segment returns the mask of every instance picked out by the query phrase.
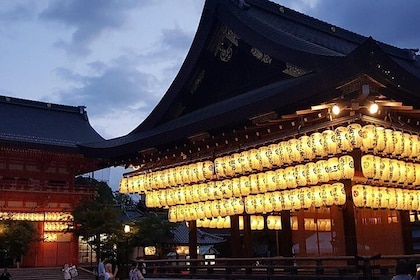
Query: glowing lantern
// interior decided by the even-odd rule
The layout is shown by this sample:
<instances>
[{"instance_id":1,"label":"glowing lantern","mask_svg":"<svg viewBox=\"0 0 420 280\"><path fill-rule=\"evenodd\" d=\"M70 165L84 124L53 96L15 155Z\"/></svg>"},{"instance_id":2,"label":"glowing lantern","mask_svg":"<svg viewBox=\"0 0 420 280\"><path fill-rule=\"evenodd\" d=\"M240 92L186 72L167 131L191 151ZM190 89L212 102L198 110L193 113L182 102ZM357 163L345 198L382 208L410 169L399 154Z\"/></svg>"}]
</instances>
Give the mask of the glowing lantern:
<instances>
[{"instance_id":1,"label":"glowing lantern","mask_svg":"<svg viewBox=\"0 0 420 280\"><path fill-rule=\"evenodd\" d=\"M215 182L208 182L205 187L206 189L205 191L207 195L207 199L210 200L214 200L215 198L215 192L216 186Z\"/></svg>"},{"instance_id":2,"label":"glowing lantern","mask_svg":"<svg viewBox=\"0 0 420 280\"><path fill-rule=\"evenodd\" d=\"M179 221L177 220L176 209L175 211L176 207L172 207L170 208L169 209L168 214L168 218L169 222L175 222Z\"/></svg>"},{"instance_id":3,"label":"glowing lantern","mask_svg":"<svg viewBox=\"0 0 420 280\"><path fill-rule=\"evenodd\" d=\"M208 195L208 188L206 183L202 183L198 185L199 193L201 202L202 201L206 201L210 199Z\"/></svg>"},{"instance_id":4,"label":"glowing lantern","mask_svg":"<svg viewBox=\"0 0 420 280\"><path fill-rule=\"evenodd\" d=\"M242 214L244 211L244 203L243 199L239 198L234 198L232 201L233 211L234 209L234 214Z\"/></svg>"},{"instance_id":5,"label":"glowing lantern","mask_svg":"<svg viewBox=\"0 0 420 280\"><path fill-rule=\"evenodd\" d=\"M226 169L226 176L231 177L235 175L236 171L236 162L234 155L232 154L233 155L225 156L224 158Z\"/></svg>"},{"instance_id":6,"label":"glowing lantern","mask_svg":"<svg viewBox=\"0 0 420 280\"><path fill-rule=\"evenodd\" d=\"M384 209L388 208L389 207L390 193L389 188L380 188L379 193L381 197L379 208Z\"/></svg>"},{"instance_id":7,"label":"glowing lantern","mask_svg":"<svg viewBox=\"0 0 420 280\"><path fill-rule=\"evenodd\" d=\"M340 167L340 163L338 158L334 157L333 158L329 158L327 161L329 173L328 172L329 180L333 180L336 181L341 179L342 177L342 171Z\"/></svg>"},{"instance_id":8,"label":"glowing lantern","mask_svg":"<svg viewBox=\"0 0 420 280\"><path fill-rule=\"evenodd\" d=\"M337 127L334 131L336 136L337 146L340 151L342 151L349 152L353 150L352 144L350 142L347 135L348 131L348 128L346 127Z\"/></svg>"},{"instance_id":9,"label":"glowing lantern","mask_svg":"<svg viewBox=\"0 0 420 280\"><path fill-rule=\"evenodd\" d=\"M300 162L303 160L302 156L300 152L300 143L298 139L293 139L295 138L288 140L289 150L289 155L290 159L294 162Z\"/></svg>"},{"instance_id":10,"label":"glowing lantern","mask_svg":"<svg viewBox=\"0 0 420 280\"><path fill-rule=\"evenodd\" d=\"M281 216L271 216L271 215L267 217L267 228L271 230L281 230Z\"/></svg>"},{"instance_id":11,"label":"glowing lantern","mask_svg":"<svg viewBox=\"0 0 420 280\"><path fill-rule=\"evenodd\" d=\"M299 138L299 150L301 154L302 159L305 160L310 160L314 158L315 158L315 156L313 152L311 142L311 138L308 136L304 135Z\"/></svg>"},{"instance_id":12,"label":"glowing lantern","mask_svg":"<svg viewBox=\"0 0 420 280\"><path fill-rule=\"evenodd\" d=\"M362 143L361 150L365 152L372 152L377 145L378 136L377 135L376 127L373 125L367 125L362 127L361 135L362 137Z\"/></svg>"},{"instance_id":13,"label":"glowing lantern","mask_svg":"<svg viewBox=\"0 0 420 280\"><path fill-rule=\"evenodd\" d=\"M291 210L292 208L292 201L290 201L290 191L288 190L282 192L281 200L282 204L282 208L285 210Z\"/></svg>"},{"instance_id":14,"label":"glowing lantern","mask_svg":"<svg viewBox=\"0 0 420 280\"><path fill-rule=\"evenodd\" d=\"M185 165L181 167L182 172L181 175L181 179L183 184L189 184L190 182L190 169L189 165Z\"/></svg>"},{"instance_id":15,"label":"glowing lantern","mask_svg":"<svg viewBox=\"0 0 420 280\"><path fill-rule=\"evenodd\" d=\"M411 156L413 147L413 139L409 133L403 133L403 141L404 143L403 147L403 151L401 155L404 158L408 158Z\"/></svg>"},{"instance_id":16,"label":"glowing lantern","mask_svg":"<svg viewBox=\"0 0 420 280\"><path fill-rule=\"evenodd\" d=\"M322 206L322 191L320 186L316 186L311 189L312 191L312 202L314 206L314 207L318 208Z\"/></svg>"},{"instance_id":17,"label":"glowing lantern","mask_svg":"<svg viewBox=\"0 0 420 280\"><path fill-rule=\"evenodd\" d=\"M336 139L336 135L334 131L330 130L326 130L322 132L323 141L325 154L329 156L335 155L336 154L340 152L338 148L338 145Z\"/></svg>"},{"instance_id":18,"label":"glowing lantern","mask_svg":"<svg viewBox=\"0 0 420 280\"><path fill-rule=\"evenodd\" d=\"M220 206L219 201L215 200L217 201L212 201L211 204L211 211L212 217L216 217L220 216Z\"/></svg>"},{"instance_id":19,"label":"glowing lantern","mask_svg":"<svg viewBox=\"0 0 420 280\"><path fill-rule=\"evenodd\" d=\"M344 155L346 156L341 156L339 159L339 163L342 176L341 174L341 177L343 179L353 179L355 171L354 168L354 161L353 157L349 155Z\"/></svg>"},{"instance_id":20,"label":"glowing lantern","mask_svg":"<svg viewBox=\"0 0 420 280\"><path fill-rule=\"evenodd\" d=\"M296 188L297 186L295 172L295 168L291 166L290 166L285 169L285 174L286 184L289 189L292 188Z\"/></svg>"},{"instance_id":21,"label":"glowing lantern","mask_svg":"<svg viewBox=\"0 0 420 280\"><path fill-rule=\"evenodd\" d=\"M272 212L274 210L274 206L272 202L272 193L266 193L264 194L263 195L263 205L264 209L263 212L268 213Z\"/></svg>"},{"instance_id":22,"label":"glowing lantern","mask_svg":"<svg viewBox=\"0 0 420 280\"><path fill-rule=\"evenodd\" d=\"M397 194L395 190L397 190L394 188L389 188L389 201L388 205L391 210L396 209L398 204L398 199Z\"/></svg>"},{"instance_id":23,"label":"glowing lantern","mask_svg":"<svg viewBox=\"0 0 420 280\"><path fill-rule=\"evenodd\" d=\"M277 191L272 193L272 201L271 199L273 206L273 211L277 211L278 212L282 210L281 197L281 192Z\"/></svg>"},{"instance_id":24,"label":"glowing lantern","mask_svg":"<svg viewBox=\"0 0 420 280\"><path fill-rule=\"evenodd\" d=\"M394 135L394 131L391 129L385 129L385 145L384 154L390 155L394 152L395 146Z\"/></svg>"},{"instance_id":25,"label":"glowing lantern","mask_svg":"<svg viewBox=\"0 0 420 280\"><path fill-rule=\"evenodd\" d=\"M285 172L284 169L278 169L274 172L276 172L277 180L277 189L281 190L286 189L287 189L287 181L285 176ZM420 183L420 179L419 177L419 181Z\"/></svg>"},{"instance_id":26,"label":"glowing lantern","mask_svg":"<svg viewBox=\"0 0 420 280\"><path fill-rule=\"evenodd\" d=\"M238 178L233 178L232 181L232 192L233 196L238 197L242 196L241 195L240 184L240 179Z\"/></svg>"},{"instance_id":27,"label":"glowing lantern","mask_svg":"<svg viewBox=\"0 0 420 280\"><path fill-rule=\"evenodd\" d=\"M220 158L216 158L214 161L215 174L220 178L226 177L225 176L225 166L224 168L225 162L223 157L218 157Z\"/></svg>"},{"instance_id":28,"label":"glowing lantern","mask_svg":"<svg viewBox=\"0 0 420 280\"><path fill-rule=\"evenodd\" d=\"M395 183L399 181L400 177L400 170L401 172L400 165L400 161L399 161L395 159L391 159L390 161L391 167L390 172L391 182Z\"/></svg>"},{"instance_id":29,"label":"glowing lantern","mask_svg":"<svg viewBox=\"0 0 420 280\"><path fill-rule=\"evenodd\" d=\"M217 203L219 211L219 216L222 216L223 217L228 215L228 210L224 202L226 201L224 200L219 200L214 203Z\"/></svg>"},{"instance_id":30,"label":"glowing lantern","mask_svg":"<svg viewBox=\"0 0 420 280\"><path fill-rule=\"evenodd\" d=\"M305 165L299 165L295 166L295 168L296 184L299 186L304 186L307 184L306 175L306 169Z\"/></svg>"},{"instance_id":31,"label":"glowing lantern","mask_svg":"<svg viewBox=\"0 0 420 280\"><path fill-rule=\"evenodd\" d=\"M316 132L310 135L310 137L312 150L315 157L321 157L325 156L325 151L323 141L324 141L321 133L317 132Z\"/></svg>"},{"instance_id":32,"label":"glowing lantern","mask_svg":"<svg viewBox=\"0 0 420 280\"><path fill-rule=\"evenodd\" d=\"M419 186L420 184L420 164L415 163L414 165L415 173L415 182L413 183L415 186Z\"/></svg>"},{"instance_id":33,"label":"glowing lantern","mask_svg":"<svg viewBox=\"0 0 420 280\"><path fill-rule=\"evenodd\" d=\"M120 181L119 188L119 192L123 194L127 193L128 191L128 179L126 177L122 177Z\"/></svg>"},{"instance_id":34,"label":"glowing lantern","mask_svg":"<svg viewBox=\"0 0 420 280\"><path fill-rule=\"evenodd\" d=\"M293 216L289 219L291 219L291 226L292 230L297 231L298 229L298 220L297 216Z\"/></svg>"},{"instance_id":35,"label":"glowing lantern","mask_svg":"<svg viewBox=\"0 0 420 280\"><path fill-rule=\"evenodd\" d=\"M412 150L410 155L409 156L410 159L417 160L417 159L419 155L419 147L420 149L419 142L419 137L416 135L411 135L412 141Z\"/></svg>"},{"instance_id":36,"label":"glowing lantern","mask_svg":"<svg viewBox=\"0 0 420 280\"><path fill-rule=\"evenodd\" d=\"M182 170L182 166L177 166L176 168L175 166L175 171L176 171L175 175L175 179L176 185L182 185L183 183L183 177L182 179L183 174Z\"/></svg>"},{"instance_id":37,"label":"glowing lantern","mask_svg":"<svg viewBox=\"0 0 420 280\"><path fill-rule=\"evenodd\" d=\"M213 189L214 193L214 199L222 199L223 197L223 192L222 188L223 184L223 181L216 181L215 184L214 191Z\"/></svg>"},{"instance_id":38,"label":"glowing lantern","mask_svg":"<svg viewBox=\"0 0 420 280\"><path fill-rule=\"evenodd\" d=\"M374 148L374 153L381 153L385 150L386 146L386 136L385 129L386 128L377 126L375 127L376 133L376 139L377 137L376 145Z\"/></svg>"},{"instance_id":39,"label":"glowing lantern","mask_svg":"<svg viewBox=\"0 0 420 280\"><path fill-rule=\"evenodd\" d=\"M390 165L390 159L388 158L380 158L380 164L379 177L381 180L385 182L389 182L391 180Z\"/></svg>"},{"instance_id":40,"label":"glowing lantern","mask_svg":"<svg viewBox=\"0 0 420 280\"><path fill-rule=\"evenodd\" d=\"M309 188L303 187L305 188L301 188L298 190L298 194L300 202L301 208L306 209L310 208L312 204L311 195L311 191Z\"/></svg>"},{"instance_id":41,"label":"glowing lantern","mask_svg":"<svg viewBox=\"0 0 420 280\"><path fill-rule=\"evenodd\" d=\"M362 170L363 174L366 178L371 179L375 178L375 163L374 165L375 160L375 156L373 155L363 155L361 159L362 166Z\"/></svg>"},{"instance_id":42,"label":"glowing lantern","mask_svg":"<svg viewBox=\"0 0 420 280\"><path fill-rule=\"evenodd\" d=\"M366 190L367 186L361 185L354 185L352 188L352 198L355 206L358 207L364 207L366 206L366 202L367 192Z\"/></svg>"},{"instance_id":43,"label":"glowing lantern","mask_svg":"<svg viewBox=\"0 0 420 280\"><path fill-rule=\"evenodd\" d=\"M248 176L242 176L238 179L240 179L240 188L241 196L245 197L249 195L251 191L251 185L250 180Z\"/></svg>"},{"instance_id":44,"label":"glowing lantern","mask_svg":"<svg viewBox=\"0 0 420 280\"><path fill-rule=\"evenodd\" d=\"M360 148L362 145L362 135L361 137L362 128L360 124L354 123L347 126L348 131L347 134L348 139L353 148Z\"/></svg>"},{"instance_id":45,"label":"glowing lantern","mask_svg":"<svg viewBox=\"0 0 420 280\"><path fill-rule=\"evenodd\" d=\"M271 155L269 155L269 152L271 152L267 146L263 146L258 149L260 157L262 168L261 170L265 168L271 168L272 166L271 159L270 161Z\"/></svg>"},{"instance_id":46,"label":"glowing lantern","mask_svg":"<svg viewBox=\"0 0 420 280\"><path fill-rule=\"evenodd\" d=\"M332 195L334 200L334 204L339 205L344 205L346 201L346 197L345 188L343 183L337 183L339 182L332 184L331 189L332 189L331 192Z\"/></svg>"},{"instance_id":47,"label":"glowing lantern","mask_svg":"<svg viewBox=\"0 0 420 280\"><path fill-rule=\"evenodd\" d=\"M256 207L255 211L257 212L255 213L263 213L264 211L264 194L257 194L254 199L255 199L256 206L254 207Z\"/></svg>"},{"instance_id":48,"label":"glowing lantern","mask_svg":"<svg viewBox=\"0 0 420 280\"><path fill-rule=\"evenodd\" d=\"M325 160L320 160L316 162L317 167L317 171L318 181L321 182L327 182L329 181L328 168L328 162Z\"/></svg>"},{"instance_id":49,"label":"glowing lantern","mask_svg":"<svg viewBox=\"0 0 420 280\"><path fill-rule=\"evenodd\" d=\"M243 216L239 216L239 230L244 230L244 220Z\"/></svg>"},{"instance_id":50,"label":"glowing lantern","mask_svg":"<svg viewBox=\"0 0 420 280\"><path fill-rule=\"evenodd\" d=\"M268 171L266 172L265 173L266 181L266 185L267 191L275 191L277 188L277 175L275 171Z\"/></svg>"},{"instance_id":51,"label":"glowing lantern","mask_svg":"<svg viewBox=\"0 0 420 280\"><path fill-rule=\"evenodd\" d=\"M255 196L250 195L245 198L245 212L248 214L255 214L256 212L256 205Z\"/></svg>"},{"instance_id":52,"label":"glowing lantern","mask_svg":"<svg viewBox=\"0 0 420 280\"><path fill-rule=\"evenodd\" d=\"M224 220L223 228L230 228L231 226L231 220L229 216L227 217L225 217Z\"/></svg>"},{"instance_id":53,"label":"glowing lantern","mask_svg":"<svg viewBox=\"0 0 420 280\"><path fill-rule=\"evenodd\" d=\"M242 151L240 154L240 159L241 169L242 169L244 173L251 172L252 170L251 163L250 158L251 160L250 152L248 151Z\"/></svg>"},{"instance_id":54,"label":"glowing lantern","mask_svg":"<svg viewBox=\"0 0 420 280\"><path fill-rule=\"evenodd\" d=\"M399 184L403 184L406 183L407 179L407 170L406 163L403 161L399 161L400 165L400 176L398 182Z\"/></svg>"},{"instance_id":55,"label":"glowing lantern","mask_svg":"<svg viewBox=\"0 0 420 280\"><path fill-rule=\"evenodd\" d=\"M213 217L212 216L212 220L211 218L209 225L209 228L217 228L217 218Z\"/></svg>"},{"instance_id":56,"label":"glowing lantern","mask_svg":"<svg viewBox=\"0 0 420 280\"><path fill-rule=\"evenodd\" d=\"M282 164L289 164L293 162L290 157L289 150L289 145L287 141L283 141L278 144L280 153L280 157Z\"/></svg>"},{"instance_id":57,"label":"glowing lantern","mask_svg":"<svg viewBox=\"0 0 420 280\"><path fill-rule=\"evenodd\" d=\"M258 193L265 193L267 190L267 180L266 173L261 172L263 173L257 173L258 189Z\"/></svg>"},{"instance_id":58,"label":"glowing lantern","mask_svg":"<svg viewBox=\"0 0 420 280\"><path fill-rule=\"evenodd\" d=\"M221 187L223 195L223 198L231 198L233 194L233 185L231 180L227 179L226 179L222 181L222 185Z\"/></svg>"},{"instance_id":59,"label":"glowing lantern","mask_svg":"<svg viewBox=\"0 0 420 280\"><path fill-rule=\"evenodd\" d=\"M279 166L282 164L280 158L280 150L278 144L272 144L268 146L270 158L270 161L273 166Z\"/></svg>"},{"instance_id":60,"label":"glowing lantern","mask_svg":"<svg viewBox=\"0 0 420 280\"><path fill-rule=\"evenodd\" d=\"M403 132L399 131L394 131L394 144L395 142L393 154L395 156L399 156L403 153L404 149L404 139Z\"/></svg>"},{"instance_id":61,"label":"glowing lantern","mask_svg":"<svg viewBox=\"0 0 420 280\"><path fill-rule=\"evenodd\" d=\"M231 162L229 163L234 164L233 170L234 168L234 175L242 174L245 172L242 169L240 153L233 153L235 154L231 155Z\"/></svg>"},{"instance_id":62,"label":"glowing lantern","mask_svg":"<svg viewBox=\"0 0 420 280\"><path fill-rule=\"evenodd\" d=\"M258 194L259 192L258 179L258 175L256 174L252 174L247 177L249 177L250 187L250 193L253 194Z\"/></svg>"},{"instance_id":63,"label":"glowing lantern","mask_svg":"<svg viewBox=\"0 0 420 280\"><path fill-rule=\"evenodd\" d=\"M263 168L261 160L261 156L260 155L259 150L254 148L254 149L249 150L250 159L252 170L254 170L261 171Z\"/></svg>"},{"instance_id":64,"label":"glowing lantern","mask_svg":"<svg viewBox=\"0 0 420 280\"><path fill-rule=\"evenodd\" d=\"M308 185L316 185L318 182L317 170L317 166L315 163L311 162L305 164L306 180Z\"/></svg>"},{"instance_id":65,"label":"glowing lantern","mask_svg":"<svg viewBox=\"0 0 420 280\"><path fill-rule=\"evenodd\" d=\"M204 203L204 207L205 217L207 218L211 218L212 216L212 210L211 212L212 206L212 201L207 201L205 202Z\"/></svg>"}]
</instances>

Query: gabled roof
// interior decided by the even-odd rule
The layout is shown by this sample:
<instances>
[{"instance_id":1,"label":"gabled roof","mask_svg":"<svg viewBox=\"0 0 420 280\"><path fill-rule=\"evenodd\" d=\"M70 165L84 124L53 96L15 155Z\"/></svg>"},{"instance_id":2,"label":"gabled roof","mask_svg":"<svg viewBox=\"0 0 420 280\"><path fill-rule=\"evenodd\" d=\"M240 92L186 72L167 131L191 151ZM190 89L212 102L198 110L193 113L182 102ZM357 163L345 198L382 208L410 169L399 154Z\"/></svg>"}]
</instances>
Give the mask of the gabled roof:
<instances>
[{"instance_id":1,"label":"gabled roof","mask_svg":"<svg viewBox=\"0 0 420 280\"><path fill-rule=\"evenodd\" d=\"M27 100L4 96L0 96L0 127L0 141L1 145L16 147L36 148L43 147L44 149L78 151L77 145L86 142L92 142L103 141L103 139L91 126L88 120L87 113L83 106L75 107Z\"/></svg>"},{"instance_id":2,"label":"gabled roof","mask_svg":"<svg viewBox=\"0 0 420 280\"><path fill-rule=\"evenodd\" d=\"M83 146L84 152L88 155L102 158L112 164L135 158L139 151L162 147L171 143L179 143L194 135L213 132L250 124L253 117L269 112L275 112L278 116L290 114L344 95L338 87L366 75L380 85L382 92L377 92L420 109L420 67L419 58L414 50L397 48L340 28L307 16L266 0L235 1L231 0L208 0L205 5L200 23L195 38L185 61L174 81L162 99L145 121L130 133L122 137Z\"/></svg>"}]
</instances>

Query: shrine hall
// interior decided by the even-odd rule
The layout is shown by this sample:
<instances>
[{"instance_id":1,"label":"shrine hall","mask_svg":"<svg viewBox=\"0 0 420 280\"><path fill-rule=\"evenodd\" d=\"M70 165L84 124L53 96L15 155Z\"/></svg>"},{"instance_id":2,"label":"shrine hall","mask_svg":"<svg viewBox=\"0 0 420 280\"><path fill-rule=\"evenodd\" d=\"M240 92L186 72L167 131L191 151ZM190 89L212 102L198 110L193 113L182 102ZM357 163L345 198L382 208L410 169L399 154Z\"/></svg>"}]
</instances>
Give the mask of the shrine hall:
<instances>
[{"instance_id":1,"label":"shrine hall","mask_svg":"<svg viewBox=\"0 0 420 280\"><path fill-rule=\"evenodd\" d=\"M102 166L121 165L135 169L126 173L121 181L120 192L145 194L147 207L167 209L170 222L187 222L190 230L190 256L195 257L196 228L226 228L230 230L231 256L253 256L249 245L252 231L270 230L279 232L278 256L318 256L393 255L414 253L410 222L417 219L417 212L420 208L420 69L418 50L399 48L310 17L269 1L261 0L232 1L228 0L206 1L195 37L182 67L164 96L146 119L128 135L80 147L87 156L101 159Z\"/></svg>"}]
</instances>

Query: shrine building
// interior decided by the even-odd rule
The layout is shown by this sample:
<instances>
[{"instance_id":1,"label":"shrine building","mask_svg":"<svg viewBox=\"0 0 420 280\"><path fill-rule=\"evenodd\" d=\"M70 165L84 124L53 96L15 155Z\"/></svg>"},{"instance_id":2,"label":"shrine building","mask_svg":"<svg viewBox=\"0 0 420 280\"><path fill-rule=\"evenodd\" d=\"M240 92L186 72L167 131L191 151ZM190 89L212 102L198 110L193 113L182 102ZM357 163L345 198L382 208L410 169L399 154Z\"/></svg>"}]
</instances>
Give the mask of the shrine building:
<instances>
[{"instance_id":1,"label":"shrine building","mask_svg":"<svg viewBox=\"0 0 420 280\"><path fill-rule=\"evenodd\" d=\"M134 167L135 171L126 173L120 183L120 192L145 194L147 207L168 209L168 219L173 222L188 222L190 231L190 254L195 258L196 227L230 228L232 256L253 256L249 246L252 230L277 230L280 238L276 254L280 256L336 256L413 254L410 221L417 220L417 212L420 208L420 68L418 50L399 48L313 18L266 0L208 0L205 4L197 32L188 54L178 74L164 96L146 119L133 131L122 137L80 146L86 156L100 159L102 166L119 166Z\"/></svg>"},{"instance_id":2,"label":"shrine building","mask_svg":"<svg viewBox=\"0 0 420 280\"><path fill-rule=\"evenodd\" d=\"M42 267L63 266L64 263L78 264L78 238L72 234L73 218L72 210L82 198L92 196L96 190L88 186L75 186L75 176L97 170L97 160L86 158L79 150L77 145L83 142L96 142L104 139L89 125L86 109L82 106L74 107L27 100L4 96L0 96L0 118L3 120L0 125L0 220L24 220L33 222L38 233L37 237L39 241L31 243L29 251L22 258L21 266Z\"/></svg>"}]
</instances>

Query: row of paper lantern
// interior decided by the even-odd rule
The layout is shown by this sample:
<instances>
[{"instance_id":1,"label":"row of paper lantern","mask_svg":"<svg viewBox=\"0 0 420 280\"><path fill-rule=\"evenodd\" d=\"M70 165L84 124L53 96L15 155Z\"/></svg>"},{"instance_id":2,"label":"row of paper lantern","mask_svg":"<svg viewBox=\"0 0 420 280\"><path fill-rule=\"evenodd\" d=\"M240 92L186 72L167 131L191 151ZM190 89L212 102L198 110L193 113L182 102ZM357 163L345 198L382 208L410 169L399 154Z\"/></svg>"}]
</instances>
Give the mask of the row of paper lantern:
<instances>
[{"instance_id":1,"label":"row of paper lantern","mask_svg":"<svg viewBox=\"0 0 420 280\"><path fill-rule=\"evenodd\" d=\"M420 153L420 140L419 136L395 130L373 125L362 125L355 123L345 126L340 126L333 130L326 130L302 136L297 139L292 139L240 152L217 158L213 162L209 160L143 174L122 178L120 184L120 193L133 192L141 193L148 190L159 189L173 186L196 183L211 180L216 174L218 178L234 177L275 167L294 164L322 157L330 156L344 152L349 152L356 148L360 148L363 152L372 152L376 154L384 154L390 156L407 158L415 161L419 159Z\"/></svg>"},{"instance_id":2,"label":"row of paper lantern","mask_svg":"<svg viewBox=\"0 0 420 280\"><path fill-rule=\"evenodd\" d=\"M18 212L0 212L0 220L5 219L15 220L20 221L73 221L73 218L72 214L63 212L42 212L38 213Z\"/></svg>"},{"instance_id":3,"label":"row of paper lantern","mask_svg":"<svg viewBox=\"0 0 420 280\"><path fill-rule=\"evenodd\" d=\"M146 207L163 207L212 200L227 199L233 197L245 197L251 194L258 194L273 191L288 189L293 189L299 186L314 185L331 181L337 181L341 179L352 179L354 176L354 160L350 155L346 155L339 158L331 158L327 160L321 160L315 163L311 162L303 165L291 166L284 169L279 169L272 171L263 172L243 177L186 186L147 192L146 199Z\"/></svg>"},{"instance_id":4,"label":"row of paper lantern","mask_svg":"<svg viewBox=\"0 0 420 280\"><path fill-rule=\"evenodd\" d=\"M313 206L317 207L337 205L343 205L346 201L346 197L343 183L335 183L333 184L326 184L309 188L303 188L291 190L269 192L262 194L254 195L250 195L245 198L234 198L194 203L169 207L168 218L170 222L188 221L209 218L225 217L245 213L252 214L278 212L285 210L293 210L306 209Z\"/></svg>"},{"instance_id":5,"label":"row of paper lantern","mask_svg":"<svg viewBox=\"0 0 420 280\"><path fill-rule=\"evenodd\" d=\"M374 186L366 185L354 185L352 188L352 195L355 206L360 207L372 208L377 209L381 208L401 210L418 211L420 210L420 190L413 190L397 188L378 187Z\"/></svg>"},{"instance_id":6,"label":"row of paper lantern","mask_svg":"<svg viewBox=\"0 0 420 280\"><path fill-rule=\"evenodd\" d=\"M68 228L68 224L67 223L59 222L45 222L44 225L44 233L45 231L56 232L60 232L66 230Z\"/></svg>"},{"instance_id":7,"label":"row of paper lantern","mask_svg":"<svg viewBox=\"0 0 420 280\"><path fill-rule=\"evenodd\" d=\"M371 179L378 180L387 183L389 182L394 183L408 185L420 185L420 164L416 163L408 162L401 160L396 159L382 158L378 156L370 155L363 155L361 159L362 170L363 174L366 178Z\"/></svg>"}]
</instances>

